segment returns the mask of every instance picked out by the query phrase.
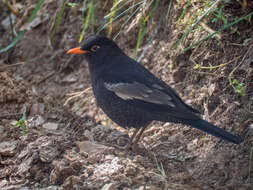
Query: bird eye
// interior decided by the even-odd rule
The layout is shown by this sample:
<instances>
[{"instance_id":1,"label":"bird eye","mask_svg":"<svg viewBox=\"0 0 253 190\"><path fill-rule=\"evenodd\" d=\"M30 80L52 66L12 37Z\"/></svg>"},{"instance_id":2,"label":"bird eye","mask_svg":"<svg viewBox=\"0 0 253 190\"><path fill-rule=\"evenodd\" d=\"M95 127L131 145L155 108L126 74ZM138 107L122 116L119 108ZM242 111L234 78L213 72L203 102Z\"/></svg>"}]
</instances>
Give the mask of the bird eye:
<instances>
[{"instance_id":1,"label":"bird eye","mask_svg":"<svg viewBox=\"0 0 253 190\"><path fill-rule=\"evenodd\" d=\"M95 52L101 47L97 45L93 45L91 48L91 51Z\"/></svg>"}]
</instances>

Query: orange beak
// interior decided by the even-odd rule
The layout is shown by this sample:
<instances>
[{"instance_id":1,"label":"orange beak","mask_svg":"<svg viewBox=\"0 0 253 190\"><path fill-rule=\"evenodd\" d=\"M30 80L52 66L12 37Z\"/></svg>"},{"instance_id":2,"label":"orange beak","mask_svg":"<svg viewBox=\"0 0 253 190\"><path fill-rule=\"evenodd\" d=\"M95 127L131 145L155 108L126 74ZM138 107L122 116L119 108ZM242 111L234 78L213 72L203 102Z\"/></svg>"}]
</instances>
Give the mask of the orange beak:
<instances>
[{"instance_id":1,"label":"orange beak","mask_svg":"<svg viewBox=\"0 0 253 190\"><path fill-rule=\"evenodd\" d=\"M78 48L75 48L68 50L67 54L82 54L87 53L89 52L85 50L81 50L81 47L76 47Z\"/></svg>"}]
</instances>

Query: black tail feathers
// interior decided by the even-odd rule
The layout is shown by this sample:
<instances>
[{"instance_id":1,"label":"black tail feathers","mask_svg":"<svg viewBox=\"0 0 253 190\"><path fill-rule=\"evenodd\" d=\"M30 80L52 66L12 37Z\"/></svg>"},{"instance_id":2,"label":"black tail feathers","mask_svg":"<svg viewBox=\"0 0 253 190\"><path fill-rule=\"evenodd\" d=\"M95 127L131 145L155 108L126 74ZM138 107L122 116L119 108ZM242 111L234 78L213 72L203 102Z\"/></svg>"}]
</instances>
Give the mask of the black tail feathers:
<instances>
[{"instance_id":1,"label":"black tail feathers","mask_svg":"<svg viewBox=\"0 0 253 190\"><path fill-rule=\"evenodd\" d=\"M223 129L211 124L204 120L200 119L200 120L195 121L190 124L193 127L201 130L214 136L231 142L236 144L240 144L243 140L240 136L234 135L228 132Z\"/></svg>"}]
</instances>

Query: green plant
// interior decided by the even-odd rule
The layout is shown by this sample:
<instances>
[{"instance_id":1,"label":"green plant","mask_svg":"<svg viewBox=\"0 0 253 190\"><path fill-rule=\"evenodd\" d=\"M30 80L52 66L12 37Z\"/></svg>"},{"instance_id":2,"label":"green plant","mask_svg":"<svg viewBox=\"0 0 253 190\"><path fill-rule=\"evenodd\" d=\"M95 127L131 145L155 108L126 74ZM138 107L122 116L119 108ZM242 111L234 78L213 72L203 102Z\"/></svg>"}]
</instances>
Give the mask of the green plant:
<instances>
[{"instance_id":1,"label":"green plant","mask_svg":"<svg viewBox=\"0 0 253 190\"><path fill-rule=\"evenodd\" d=\"M68 2L67 5L71 7L71 8L75 8L77 5L77 3Z\"/></svg>"},{"instance_id":2,"label":"green plant","mask_svg":"<svg viewBox=\"0 0 253 190\"><path fill-rule=\"evenodd\" d=\"M210 71L214 70L212 69L216 69L222 67L223 67L239 59L241 56L238 56L233 59L225 63L218 65L213 66L210 64L209 63L210 66L201 66L200 64L196 64L194 65L194 69L197 69L195 70L200 69L208 69Z\"/></svg>"},{"instance_id":3,"label":"green plant","mask_svg":"<svg viewBox=\"0 0 253 190\"><path fill-rule=\"evenodd\" d=\"M120 2L117 0L113 0L113 7L111 8L110 21L109 20L110 24L108 30L107 36L111 36L113 24L112 26L113 23L112 23L116 13L116 5Z\"/></svg>"},{"instance_id":4,"label":"green plant","mask_svg":"<svg viewBox=\"0 0 253 190\"><path fill-rule=\"evenodd\" d=\"M216 31L212 33L206 37L203 38L196 42L184 49L184 51L187 51L201 44L202 42L207 40L211 38L215 35L219 33L228 28L229 28L245 19L247 19L253 15L253 12L252 12L248 14L239 18L231 23L226 25L227 26L224 26L217 31Z\"/></svg>"},{"instance_id":5,"label":"green plant","mask_svg":"<svg viewBox=\"0 0 253 190\"><path fill-rule=\"evenodd\" d=\"M142 15L140 27L138 33L136 48L136 57L138 53L138 51L139 49L144 37L146 34L149 26L153 19L154 15L157 10L160 0L156 0L154 3L154 4L151 10L148 14L147 16Z\"/></svg>"},{"instance_id":6,"label":"green plant","mask_svg":"<svg viewBox=\"0 0 253 190\"><path fill-rule=\"evenodd\" d=\"M240 94L241 96L245 96L246 94L245 88L243 83L239 82L237 79L233 79L232 84L235 91L236 92Z\"/></svg>"},{"instance_id":7,"label":"green plant","mask_svg":"<svg viewBox=\"0 0 253 190\"><path fill-rule=\"evenodd\" d=\"M160 161L158 164L158 161L154 153L155 164L156 162L157 170L159 171L159 175L158 173L154 173L159 179L159 181L163 182L161 181L166 181L167 175L166 177L166 173L162 163Z\"/></svg>"},{"instance_id":8,"label":"green plant","mask_svg":"<svg viewBox=\"0 0 253 190\"><path fill-rule=\"evenodd\" d=\"M191 0L189 1L188 1L184 7L184 8L180 16L179 17L178 21L183 19L183 18L185 15L188 8L191 4Z\"/></svg>"},{"instance_id":9,"label":"green plant","mask_svg":"<svg viewBox=\"0 0 253 190\"><path fill-rule=\"evenodd\" d=\"M214 8L214 13L215 17L210 21L213 23L217 23L218 21L222 21L224 27L228 25L229 21L229 17L231 17L231 15L227 13L224 13L224 8L225 4L229 2L231 0L227 0L225 1L224 1L222 5L219 7L215 9ZM237 29L236 27L231 26L230 28L234 34L235 31L238 35L240 35L240 33ZM233 20L238 20L239 18L237 17Z\"/></svg>"},{"instance_id":10,"label":"green plant","mask_svg":"<svg viewBox=\"0 0 253 190\"><path fill-rule=\"evenodd\" d=\"M147 32L147 27L148 29L147 24L147 23L149 19L148 15L147 17L142 16L141 23L141 25L139 29L138 34L136 48L136 56L137 56L139 48L140 48L141 42L142 42L144 37Z\"/></svg>"},{"instance_id":11,"label":"green plant","mask_svg":"<svg viewBox=\"0 0 253 190\"><path fill-rule=\"evenodd\" d=\"M204 10L200 12L205 12L202 15L197 18L195 22L188 26L186 30L182 36L176 43L174 46L174 49L177 49L180 43L181 44L184 40L185 39L186 39L189 34L200 22L201 21L205 18L204 17L208 16L210 12L212 12L215 8L215 6L222 0L216 0L216 1L211 4L211 5L208 3L206 4L207 8L205 11ZM185 14L185 12L182 17L182 14L181 14L180 18L184 18L183 17ZM186 52L189 49L185 49ZM199 13L197 13L193 16L197 16L195 15ZM190 50L192 48L191 46ZM188 7L187 5L186 7ZM193 22L192 20L191 22ZM198 43L197 41L196 43Z\"/></svg>"},{"instance_id":12,"label":"green plant","mask_svg":"<svg viewBox=\"0 0 253 190\"><path fill-rule=\"evenodd\" d=\"M210 21L214 23L219 21L219 20L223 21L224 25L224 26L228 24L228 16L230 15L225 15L223 11L224 7L224 5L220 6L220 7L215 9L214 12L215 17Z\"/></svg>"},{"instance_id":13,"label":"green plant","mask_svg":"<svg viewBox=\"0 0 253 190\"><path fill-rule=\"evenodd\" d=\"M94 8L94 0L91 0L89 4L89 7L88 12L83 25L83 29L80 36L79 41L80 44L83 40L84 35L88 27L88 25L91 19L92 23L91 25L94 26L94 15L95 17ZM93 28L92 30L94 30Z\"/></svg>"},{"instance_id":14,"label":"green plant","mask_svg":"<svg viewBox=\"0 0 253 190\"><path fill-rule=\"evenodd\" d=\"M20 119L16 122L16 126L20 127L23 133L26 134L27 134L28 130L27 131L26 120L26 111L24 111L23 114L22 118Z\"/></svg>"},{"instance_id":15,"label":"green plant","mask_svg":"<svg viewBox=\"0 0 253 190\"><path fill-rule=\"evenodd\" d=\"M63 0L60 8L58 12L57 13L57 14L53 27L50 37L50 43L53 44L55 35L57 32L62 20L64 11L67 3L67 0Z\"/></svg>"},{"instance_id":16,"label":"green plant","mask_svg":"<svg viewBox=\"0 0 253 190\"><path fill-rule=\"evenodd\" d=\"M158 9L158 7L161 1L159 0L153 0L149 1L145 0L141 0L136 2L133 0L125 0L127 1L119 0L114 0L113 5L111 9L109 14L108 14L104 17L105 21L105 25L104 23L98 30L97 34L99 34L103 29L108 28L108 33L106 33L110 36L112 32L112 23L118 20L123 20L122 24L121 24L119 32L115 35L113 39L116 39L130 21L131 19L135 19L134 16L137 15L135 20L138 24L139 26L137 39L136 46L136 56L139 49L143 40L145 35L146 35L151 24L153 20L153 18ZM171 6L171 2L169 5L168 12L167 11L168 14ZM168 18L168 15L163 17L166 19ZM165 0L162 1L165 2ZM162 15L161 18L163 18Z\"/></svg>"}]
</instances>

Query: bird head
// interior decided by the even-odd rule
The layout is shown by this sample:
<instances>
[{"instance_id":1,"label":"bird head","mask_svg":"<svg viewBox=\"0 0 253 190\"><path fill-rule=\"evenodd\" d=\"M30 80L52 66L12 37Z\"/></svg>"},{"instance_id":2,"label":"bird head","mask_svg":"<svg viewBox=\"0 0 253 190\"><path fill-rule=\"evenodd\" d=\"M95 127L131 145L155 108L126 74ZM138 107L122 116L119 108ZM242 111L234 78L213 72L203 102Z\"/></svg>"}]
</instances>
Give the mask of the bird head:
<instances>
[{"instance_id":1,"label":"bird head","mask_svg":"<svg viewBox=\"0 0 253 190\"><path fill-rule=\"evenodd\" d=\"M80 47L75 48L71 49L66 53L71 54L85 54L88 59L89 60L93 60L97 58L103 59L105 55L106 56L110 56L116 52L118 52L120 49L114 42L106 37L97 35L93 35L95 36L92 36Z\"/></svg>"}]
</instances>

